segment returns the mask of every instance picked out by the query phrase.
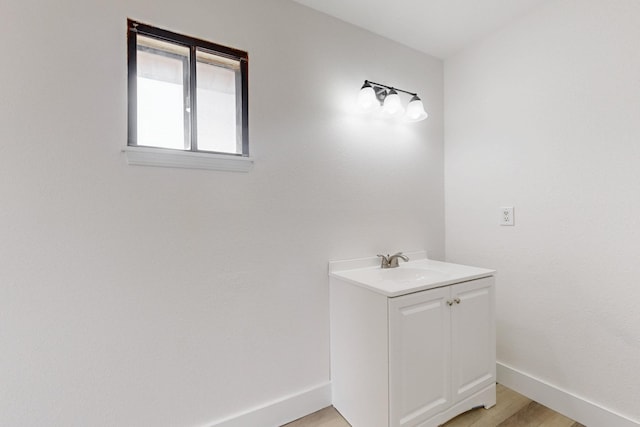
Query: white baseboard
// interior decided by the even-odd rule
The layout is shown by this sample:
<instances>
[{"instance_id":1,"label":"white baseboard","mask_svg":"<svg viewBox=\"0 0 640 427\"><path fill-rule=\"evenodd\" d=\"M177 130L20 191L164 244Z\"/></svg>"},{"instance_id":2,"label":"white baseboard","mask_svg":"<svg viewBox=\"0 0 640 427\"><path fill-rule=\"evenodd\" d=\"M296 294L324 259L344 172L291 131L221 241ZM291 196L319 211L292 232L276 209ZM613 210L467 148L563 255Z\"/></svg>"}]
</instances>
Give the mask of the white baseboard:
<instances>
[{"instance_id":1,"label":"white baseboard","mask_svg":"<svg viewBox=\"0 0 640 427\"><path fill-rule=\"evenodd\" d=\"M497 381L507 387L531 399L589 427L640 427L639 423L568 392L501 363L497 363Z\"/></svg>"},{"instance_id":2,"label":"white baseboard","mask_svg":"<svg viewBox=\"0 0 640 427\"><path fill-rule=\"evenodd\" d=\"M277 427L317 411L332 404L331 395L331 383L328 382L317 386L273 401L211 423L206 427Z\"/></svg>"}]
</instances>

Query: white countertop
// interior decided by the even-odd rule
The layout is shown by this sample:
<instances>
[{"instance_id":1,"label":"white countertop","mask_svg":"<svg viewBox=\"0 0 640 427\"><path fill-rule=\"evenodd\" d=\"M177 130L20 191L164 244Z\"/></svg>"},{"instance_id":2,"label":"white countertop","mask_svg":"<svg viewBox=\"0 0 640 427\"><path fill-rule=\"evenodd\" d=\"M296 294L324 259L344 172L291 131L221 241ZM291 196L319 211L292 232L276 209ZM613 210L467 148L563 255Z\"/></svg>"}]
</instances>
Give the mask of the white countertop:
<instances>
[{"instance_id":1,"label":"white countertop","mask_svg":"<svg viewBox=\"0 0 640 427\"><path fill-rule=\"evenodd\" d=\"M409 262L400 261L400 267L384 269L380 268L378 258L376 266L363 266L377 259L372 258L344 261L334 261L329 263L329 275L337 279L372 290L388 297L394 297L424 290L494 275L495 270L481 268L444 262L415 257L426 256L424 252L407 253L410 258Z\"/></svg>"}]
</instances>

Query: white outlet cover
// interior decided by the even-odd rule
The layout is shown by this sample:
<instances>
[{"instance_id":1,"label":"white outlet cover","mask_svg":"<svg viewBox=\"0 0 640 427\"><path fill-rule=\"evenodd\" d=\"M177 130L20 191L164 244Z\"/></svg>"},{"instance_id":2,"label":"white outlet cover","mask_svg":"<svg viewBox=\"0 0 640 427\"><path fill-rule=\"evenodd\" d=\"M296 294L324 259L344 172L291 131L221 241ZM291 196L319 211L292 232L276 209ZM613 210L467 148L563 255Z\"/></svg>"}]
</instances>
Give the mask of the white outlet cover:
<instances>
[{"instance_id":1,"label":"white outlet cover","mask_svg":"<svg viewBox=\"0 0 640 427\"><path fill-rule=\"evenodd\" d=\"M501 207L500 210L500 225L505 226L514 226L514 207L512 206L509 206L505 207Z\"/></svg>"}]
</instances>

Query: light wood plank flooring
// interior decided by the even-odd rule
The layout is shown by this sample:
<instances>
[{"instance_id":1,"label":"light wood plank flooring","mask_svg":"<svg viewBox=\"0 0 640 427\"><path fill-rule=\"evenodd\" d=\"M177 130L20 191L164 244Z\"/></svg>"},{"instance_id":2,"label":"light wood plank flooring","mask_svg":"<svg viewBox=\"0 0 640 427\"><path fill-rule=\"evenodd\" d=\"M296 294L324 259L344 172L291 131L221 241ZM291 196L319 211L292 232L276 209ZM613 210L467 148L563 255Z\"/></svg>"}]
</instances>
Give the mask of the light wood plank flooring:
<instances>
[{"instance_id":1,"label":"light wood plank flooring","mask_svg":"<svg viewBox=\"0 0 640 427\"><path fill-rule=\"evenodd\" d=\"M489 410L481 409L473 410L460 415L441 427L586 427L578 423L499 384L497 388L497 404ZM286 427L351 427L333 407L329 407L287 424Z\"/></svg>"}]
</instances>

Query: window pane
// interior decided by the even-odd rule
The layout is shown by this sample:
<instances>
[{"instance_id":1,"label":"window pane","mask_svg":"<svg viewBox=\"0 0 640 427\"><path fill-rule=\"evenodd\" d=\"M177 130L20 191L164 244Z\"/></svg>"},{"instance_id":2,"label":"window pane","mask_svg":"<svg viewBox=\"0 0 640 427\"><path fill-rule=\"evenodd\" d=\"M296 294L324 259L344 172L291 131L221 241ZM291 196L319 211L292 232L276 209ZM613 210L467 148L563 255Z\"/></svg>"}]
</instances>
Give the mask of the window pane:
<instances>
[{"instance_id":1,"label":"window pane","mask_svg":"<svg viewBox=\"0 0 640 427\"><path fill-rule=\"evenodd\" d=\"M236 84L240 70L239 61L229 59L201 51L197 51L196 75L197 79L197 137L199 150L233 153L242 153L242 147L237 128L239 109L237 102Z\"/></svg>"},{"instance_id":2,"label":"window pane","mask_svg":"<svg viewBox=\"0 0 640 427\"><path fill-rule=\"evenodd\" d=\"M187 110L188 102L188 81L185 77L185 72L188 72L189 48L139 35L137 41L137 145L179 149L190 149L190 142Z\"/></svg>"}]
</instances>

